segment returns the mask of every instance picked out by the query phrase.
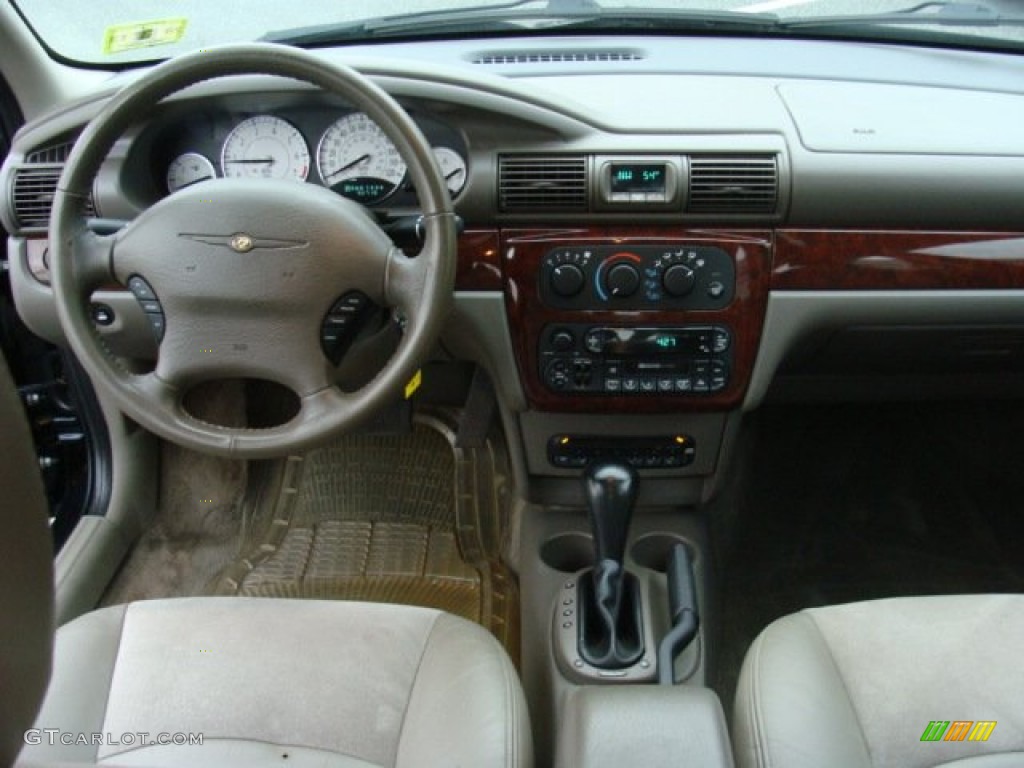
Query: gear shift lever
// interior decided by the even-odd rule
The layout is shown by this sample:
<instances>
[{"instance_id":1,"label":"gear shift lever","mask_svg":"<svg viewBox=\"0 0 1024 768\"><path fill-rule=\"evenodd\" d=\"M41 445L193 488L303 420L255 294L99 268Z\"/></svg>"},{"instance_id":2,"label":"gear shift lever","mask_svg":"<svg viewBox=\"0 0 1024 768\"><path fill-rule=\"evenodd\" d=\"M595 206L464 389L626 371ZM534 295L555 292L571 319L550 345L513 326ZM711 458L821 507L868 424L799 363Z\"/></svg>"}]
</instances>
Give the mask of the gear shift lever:
<instances>
[{"instance_id":1,"label":"gear shift lever","mask_svg":"<svg viewBox=\"0 0 1024 768\"><path fill-rule=\"evenodd\" d=\"M584 490L595 545L597 565L608 559L618 564L620 571L624 557L626 542L635 499L638 479L633 469L625 464L606 463L590 465L583 477Z\"/></svg>"},{"instance_id":2,"label":"gear shift lever","mask_svg":"<svg viewBox=\"0 0 1024 768\"><path fill-rule=\"evenodd\" d=\"M637 490L638 478L632 468L625 464L601 463L590 466L584 474L583 482L595 547L596 561L589 580L585 578L580 582L581 596L578 646L580 654L589 664L604 669L621 669L636 663L643 654L642 619L638 582L626 573L623 564L629 525Z\"/></svg>"}]
</instances>

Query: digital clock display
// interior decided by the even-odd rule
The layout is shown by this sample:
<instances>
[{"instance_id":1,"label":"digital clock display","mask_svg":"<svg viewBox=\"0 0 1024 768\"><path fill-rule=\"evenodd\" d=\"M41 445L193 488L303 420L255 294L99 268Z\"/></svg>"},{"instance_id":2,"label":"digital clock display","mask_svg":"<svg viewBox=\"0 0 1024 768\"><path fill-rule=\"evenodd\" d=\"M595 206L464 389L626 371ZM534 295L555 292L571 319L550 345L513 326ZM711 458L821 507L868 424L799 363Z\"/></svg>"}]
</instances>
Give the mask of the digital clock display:
<instances>
[{"instance_id":1,"label":"digital clock display","mask_svg":"<svg viewBox=\"0 0 1024 768\"><path fill-rule=\"evenodd\" d=\"M647 193L666 193L666 168L663 163L653 164L616 164L611 164L611 193L620 193L642 192Z\"/></svg>"}]
</instances>

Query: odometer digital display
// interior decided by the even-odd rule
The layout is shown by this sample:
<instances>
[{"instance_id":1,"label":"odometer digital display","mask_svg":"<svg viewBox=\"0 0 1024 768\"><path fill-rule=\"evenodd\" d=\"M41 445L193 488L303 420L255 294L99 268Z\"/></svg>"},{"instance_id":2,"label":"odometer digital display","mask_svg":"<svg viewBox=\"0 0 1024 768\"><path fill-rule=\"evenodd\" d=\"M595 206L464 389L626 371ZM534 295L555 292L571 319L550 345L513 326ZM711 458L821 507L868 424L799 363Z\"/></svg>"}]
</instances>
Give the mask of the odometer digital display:
<instances>
[{"instance_id":1,"label":"odometer digital display","mask_svg":"<svg viewBox=\"0 0 1024 768\"><path fill-rule=\"evenodd\" d=\"M359 177L350 179L346 179L334 185L333 189L342 195L357 202L371 204L384 199L394 191L395 185L383 180L371 177Z\"/></svg>"}]
</instances>

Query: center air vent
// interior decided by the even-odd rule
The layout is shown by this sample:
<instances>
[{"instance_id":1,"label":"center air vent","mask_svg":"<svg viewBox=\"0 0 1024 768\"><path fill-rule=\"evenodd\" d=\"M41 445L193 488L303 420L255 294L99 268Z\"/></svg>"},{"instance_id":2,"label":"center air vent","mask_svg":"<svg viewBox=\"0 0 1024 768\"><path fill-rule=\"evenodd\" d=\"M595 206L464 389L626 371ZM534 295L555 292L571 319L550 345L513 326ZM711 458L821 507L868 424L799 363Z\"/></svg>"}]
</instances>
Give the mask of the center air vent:
<instances>
[{"instance_id":1,"label":"center air vent","mask_svg":"<svg viewBox=\"0 0 1024 768\"><path fill-rule=\"evenodd\" d=\"M594 50L554 50L512 51L483 53L473 58L471 63L483 65L536 64L574 62L628 62L644 60L642 52L631 49L596 49Z\"/></svg>"},{"instance_id":2,"label":"center air vent","mask_svg":"<svg viewBox=\"0 0 1024 768\"><path fill-rule=\"evenodd\" d=\"M538 213L570 211L583 211L587 209L587 161L584 155L572 156L500 156L499 161L499 203L501 211L534 211Z\"/></svg>"},{"instance_id":3,"label":"center air vent","mask_svg":"<svg viewBox=\"0 0 1024 768\"><path fill-rule=\"evenodd\" d=\"M769 214L775 212L778 196L778 170L775 156L750 156L710 157L692 156L690 160L689 192L686 209L688 213L725 214Z\"/></svg>"}]
</instances>

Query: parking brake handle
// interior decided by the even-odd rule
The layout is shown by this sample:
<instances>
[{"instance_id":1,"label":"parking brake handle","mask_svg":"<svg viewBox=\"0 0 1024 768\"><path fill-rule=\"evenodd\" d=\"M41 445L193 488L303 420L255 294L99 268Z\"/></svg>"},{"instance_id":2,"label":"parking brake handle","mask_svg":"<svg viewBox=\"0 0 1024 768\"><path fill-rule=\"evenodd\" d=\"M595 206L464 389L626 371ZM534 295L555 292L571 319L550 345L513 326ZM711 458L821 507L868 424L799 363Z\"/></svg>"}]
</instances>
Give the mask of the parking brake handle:
<instances>
[{"instance_id":1,"label":"parking brake handle","mask_svg":"<svg viewBox=\"0 0 1024 768\"><path fill-rule=\"evenodd\" d=\"M699 627L699 613L693 564L688 548L682 544L676 544L669 553L667 568L670 612L672 627L659 644L657 655L658 675L658 683L665 685L675 685L674 672L674 661L692 641L696 635Z\"/></svg>"}]
</instances>

